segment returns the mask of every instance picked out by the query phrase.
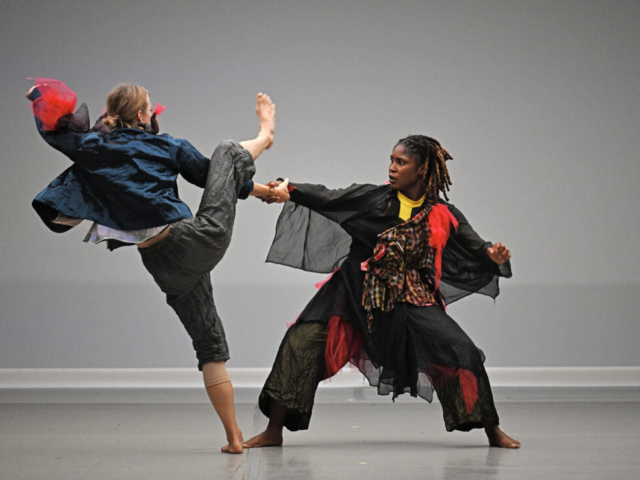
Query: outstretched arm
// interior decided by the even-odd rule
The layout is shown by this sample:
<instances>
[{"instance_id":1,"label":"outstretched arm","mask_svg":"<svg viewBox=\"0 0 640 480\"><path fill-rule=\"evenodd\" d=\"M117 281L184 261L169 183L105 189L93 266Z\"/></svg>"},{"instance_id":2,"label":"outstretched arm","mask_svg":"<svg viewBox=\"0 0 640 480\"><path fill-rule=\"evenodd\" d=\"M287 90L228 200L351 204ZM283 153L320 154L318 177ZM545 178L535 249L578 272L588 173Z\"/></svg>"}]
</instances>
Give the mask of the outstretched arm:
<instances>
[{"instance_id":1,"label":"outstretched arm","mask_svg":"<svg viewBox=\"0 0 640 480\"><path fill-rule=\"evenodd\" d=\"M48 124L45 126L39 116L36 112L35 108L41 108L45 106L44 111L56 111L56 105L51 105L51 96L43 98L38 85L34 85L26 94L26 98L31 101L34 107L35 121L39 133L46 142L51 146L69 157L73 161L77 160L75 153L85 133L89 131L89 121L88 110L85 104L82 104L75 113L66 114L56 119L53 126L52 119L48 118Z\"/></svg>"},{"instance_id":2,"label":"outstretched arm","mask_svg":"<svg viewBox=\"0 0 640 480\"><path fill-rule=\"evenodd\" d=\"M458 222L457 230L451 229L451 233L443 254L440 293L448 305L472 293L479 293L495 299L500 292L498 277L508 278L512 276L509 250L501 243L494 244L483 239L471 226L465 217L455 206L448 204L448 208Z\"/></svg>"},{"instance_id":3,"label":"outstretched arm","mask_svg":"<svg viewBox=\"0 0 640 480\"><path fill-rule=\"evenodd\" d=\"M473 229L463 214L454 205L448 204L448 208L458 221L459 225L457 230L452 230L449 240L445 249L445 256L449 256L453 258L459 258L452 263L466 262L468 260L460 260L465 258L474 259L466 268L486 270L500 276L511 277L511 266L510 261L511 253L507 247L501 243L493 243L485 240ZM459 253L463 257L458 257ZM478 263L472 265L474 261Z\"/></svg>"},{"instance_id":4,"label":"outstretched arm","mask_svg":"<svg viewBox=\"0 0 640 480\"><path fill-rule=\"evenodd\" d=\"M510 251L501 243L497 243L493 244L485 240L475 231L466 218L454 205L449 204L448 207L458 222L458 226L457 230L452 230L451 236L451 240L458 243L471 253L478 258L488 258L496 264L501 265L507 262L510 258Z\"/></svg>"},{"instance_id":5,"label":"outstretched arm","mask_svg":"<svg viewBox=\"0 0 640 480\"><path fill-rule=\"evenodd\" d=\"M265 185L255 183L251 195L259 198L267 203L284 203L290 199L290 195L288 190L289 180L287 178L282 182L277 181L271 182Z\"/></svg>"},{"instance_id":6,"label":"outstretched arm","mask_svg":"<svg viewBox=\"0 0 640 480\"><path fill-rule=\"evenodd\" d=\"M498 265L501 265L505 263L510 260L511 254L510 250L506 246L499 242L485 250L489 258Z\"/></svg>"}]
</instances>

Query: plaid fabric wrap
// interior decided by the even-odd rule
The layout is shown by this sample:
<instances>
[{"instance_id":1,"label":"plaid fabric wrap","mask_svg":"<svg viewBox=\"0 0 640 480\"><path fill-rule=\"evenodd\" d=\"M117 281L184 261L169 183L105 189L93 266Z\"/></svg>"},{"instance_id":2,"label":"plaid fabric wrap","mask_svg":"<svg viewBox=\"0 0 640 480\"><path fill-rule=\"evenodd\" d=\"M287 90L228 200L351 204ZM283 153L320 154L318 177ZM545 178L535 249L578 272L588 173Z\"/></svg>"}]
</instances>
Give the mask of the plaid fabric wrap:
<instances>
[{"instance_id":1,"label":"plaid fabric wrap","mask_svg":"<svg viewBox=\"0 0 640 480\"><path fill-rule=\"evenodd\" d=\"M429 278L433 277L433 268L436 250L429 245L430 231L428 219L431 207L427 207L411 219L378 235L378 240L372 256L362 265L367 272L364 280L362 304L367 313L369 328L373 317L373 309L377 308L383 311L392 311L396 302L406 302L418 306L425 306L437 303L432 287L427 286L419 273L426 270Z\"/></svg>"}]
</instances>

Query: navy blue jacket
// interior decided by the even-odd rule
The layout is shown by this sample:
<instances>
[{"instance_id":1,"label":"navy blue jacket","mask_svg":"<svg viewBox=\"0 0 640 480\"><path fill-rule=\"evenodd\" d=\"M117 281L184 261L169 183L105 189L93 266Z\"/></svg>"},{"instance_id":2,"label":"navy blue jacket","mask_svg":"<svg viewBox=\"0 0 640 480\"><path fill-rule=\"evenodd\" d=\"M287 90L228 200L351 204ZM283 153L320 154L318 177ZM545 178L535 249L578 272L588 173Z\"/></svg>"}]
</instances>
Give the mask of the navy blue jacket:
<instances>
[{"instance_id":1,"label":"navy blue jacket","mask_svg":"<svg viewBox=\"0 0 640 480\"><path fill-rule=\"evenodd\" d=\"M121 230L138 230L172 223L192 216L190 209L178 196L177 179L178 174L194 185L204 188L210 161L186 140L174 138L166 134L156 135L140 129L127 128L110 131L99 120L93 129L89 129L89 118L87 106L83 103L76 113L60 118L57 131L44 131L40 120L36 117L36 125L40 134L47 143L70 158L73 164L46 187L33 201L32 205L44 222L52 231L61 233L73 227L52 223L59 213L71 217L92 220L109 227ZM245 199L253 188L253 181L248 181L238 193L238 198ZM41 96L35 88L29 99L35 100Z\"/></svg>"}]
</instances>

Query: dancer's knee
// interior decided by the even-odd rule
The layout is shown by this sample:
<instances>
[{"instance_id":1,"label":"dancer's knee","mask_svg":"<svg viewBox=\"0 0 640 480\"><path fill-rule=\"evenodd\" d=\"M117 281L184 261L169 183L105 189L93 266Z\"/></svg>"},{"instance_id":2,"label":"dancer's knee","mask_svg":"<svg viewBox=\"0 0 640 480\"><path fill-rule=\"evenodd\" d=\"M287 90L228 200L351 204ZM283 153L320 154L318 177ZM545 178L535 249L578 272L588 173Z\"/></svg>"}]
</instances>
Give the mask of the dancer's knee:
<instances>
[{"instance_id":1,"label":"dancer's knee","mask_svg":"<svg viewBox=\"0 0 640 480\"><path fill-rule=\"evenodd\" d=\"M210 254L221 258L231 242L234 224L234 215L230 215L226 212L219 211L217 212L206 213L198 212L193 219L194 226L199 235L198 240L210 250Z\"/></svg>"},{"instance_id":2,"label":"dancer's knee","mask_svg":"<svg viewBox=\"0 0 640 480\"><path fill-rule=\"evenodd\" d=\"M219 143L215 149L213 154L213 158L214 158L231 154L232 156L236 153L243 151L244 149L239 143L233 140L224 140Z\"/></svg>"},{"instance_id":3,"label":"dancer's knee","mask_svg":"<svg viewBox=\"0 0 640 480\"><path fill-rule=\"evenodd\" d=\"M293 325L288 329L282 342L288 347L301 351L306 351L317 346L322 349L326 343L326 327L320 323L314 322L301 322Z\"/></svg>"},{"instance_id":4,"label":"dancer's knee","mask_svg":"<svg viewBox=\"0 0 640 480\"><path fill-rule=\"evenodd\" d=\"M324 360L326 345L326 340L325 327L318 323L311 322L307 323L294 324L287 332L281 345L278 355L285 369L292 368L299 368L302 366L310 367L311 365L324 364Z\"/></svg>"},{"instance_id":5,"label":"dancer's knee","mask_svg":"<svg viewBox=\"0 0 640 480\"><path fill-rule=\"evenodd\" d=\"M206 363L203 367L203 377L205 388L216 386L225 383L230 382L230 378L227 371L224 361L213 361L215 362Z\"/></svg>"}]
</instances>

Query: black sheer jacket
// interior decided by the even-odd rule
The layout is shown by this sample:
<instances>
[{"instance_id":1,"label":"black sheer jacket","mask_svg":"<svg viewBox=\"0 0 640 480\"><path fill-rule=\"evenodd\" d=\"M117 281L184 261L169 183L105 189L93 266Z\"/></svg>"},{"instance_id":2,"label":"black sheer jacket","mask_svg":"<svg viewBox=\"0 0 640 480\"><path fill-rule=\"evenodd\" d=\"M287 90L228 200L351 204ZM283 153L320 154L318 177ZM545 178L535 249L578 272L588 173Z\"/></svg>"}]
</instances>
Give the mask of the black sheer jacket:
<instances>
[{"instance_id":1,"label":"black sheer jacket","mask_svg":"<svg viewBox=\"0 0 640 480\"><path fill-rule=\"evenodd\" d=\"M332 272L347 260L355 267L372 255L379 234L403 221L398 216L400 205L396 191L387 185L354 184L347 188L331 190L321 185L291 183L291 201L286 203L277 222L276 234L266 261L313 272L324 273ZM475 231L464 216L453 204L439 200L446 205L459 223L457 230L453 230L443 252L442 273L439 292L445 302L449 304L472 293L478 293L495 298L499 293L498 278L512 276L510 261L498 266L485 253L492 243L481 238ZM348 268L350 273L364 279L364 274L359 268ZM424 205L411 212L413 217Z\"/></svg>"}]
</instances>

